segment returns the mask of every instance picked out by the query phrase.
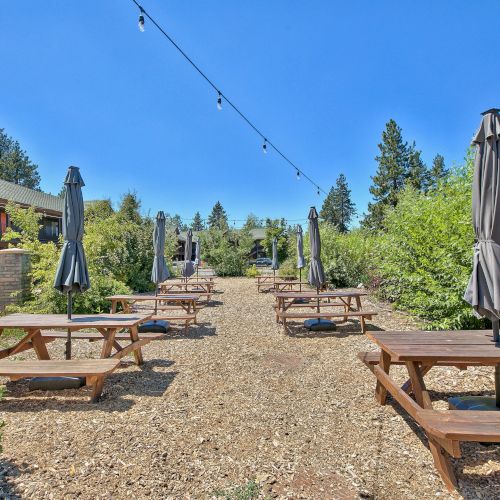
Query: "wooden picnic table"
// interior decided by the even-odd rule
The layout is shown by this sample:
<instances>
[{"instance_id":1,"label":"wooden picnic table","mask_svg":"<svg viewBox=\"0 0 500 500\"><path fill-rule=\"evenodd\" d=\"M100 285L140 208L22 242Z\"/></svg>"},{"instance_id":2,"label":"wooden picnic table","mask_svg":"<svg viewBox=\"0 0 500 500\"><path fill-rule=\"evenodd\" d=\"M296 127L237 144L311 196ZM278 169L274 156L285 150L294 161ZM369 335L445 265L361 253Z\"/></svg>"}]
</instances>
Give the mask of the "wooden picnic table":
<instances>
[{"instance_id":1,"label":"wooden picnic table","mask_svg":"<svg viewBox=\"0 0 500 500\"><path fill-rule=\"evenodd\" d=\"M125 295L115 295L106 297L107 300L111 301L111 312L112 314L116 313L118 304L120 304L124 313L132 313L132 306L140 302L155 302L160 304L163 303L173 303L188 314L191 313L196 312L196 305L199 299L199 296L195 294L179 294L166 294L154 295L150 294L146 295L141 294Z\"/></svg>"},{"instance_id":2,"label":"wooden picnic table","mask_svg":"<svg viewBox=\"0 0 500 500\"><path fill-rule=\"evenodd\" d=\"M289 280L281 279L277 279L274 281L267 281L257 282L257 287L258 291L264 289L273 290L274 293L288 290L291 291L302 291L299 289L310 290L310 286L307 281Z\"/></svg>"},{"instance_id":3,"label":"wooden picnic table","mask_svg":"<svg viewBox=\"0 0 500 500\"><path fill-rule=\"evenodd\" d=\"M166 320L172 322L180 322L184 324L184 329L187 334L190 323L197 324L197 308L196 306L200 296L196 294L174 293L173 294L147 295L135 294L137 295L113 295L106 298L112 302L111 313L115 314L120 303L123 313L131 313L133 305L142 302L154 302L156 306L150 306L157 312L150 318L154 320ZM184 311L184 315L170 314L164 312L171 309ZM176 304L172 307L164 304ZM157 314L159 310L162 314Z\"/></svg>"},{"instance_id":4,"label":"wooden picnic table","mask_svg":"<svg viewBox=\"0 0 500 500\"><path fill-rule=\"evenodd\" d=\"M25 314L19 313L0 317L0 335L7 329L20 329L25 331L24 337L11 347L0 350L0 374L15 379L37 376L47 377L56 376L85 376L86 384L93 387L92 401L97 401L100 397L103 387L105 376L113 371L119 364L119 359L132 352L138 365L143 363L141 347L151 340L138 337L138 325L152 317L148 314L125 314L121 315L107 314L84 315L76 314L69 321L66 314ZM53 332L44 332L43 329L60 329L77 334L82 330L89 329L97 330L104 341L99 360L51 360L45 343L54 339ZM36 351L39 361L25 360L9 360L3 359L32 348ZM124 346L120 345L116 339L117 332L124 329L129 331L130 343ZM112 355L113 347L117 352ZM44 339L44 333L50 334Z\"/></svg>"},{"instance_id":5,"label":"wooden picnic table","mask_svg":"<svg viewBox=\"0 0 500 500\"><path fill-rule=\"evenodd\" d=\"M276 321L282 320L286 332L287 327L286 323L288 319L317 319L338 317L345 321L350 317L359 317L363 333L366 328L365 319L369 319L378 313L371 311L367 311L362 308L361 297L367 295L366 292L356 291L344 291L318 292L314 290L307 290L302 292L294 291L288 291L278 292L274 294L276 299L275 309L276 315ZM330 308L341 307L342 311L325 311L325 308ZM297 313L298 309L303 310ZM315 313L311 309L316 309ZM354 308L353 299L355 304Z\"/></svg>"},{"instance_id":6,"label":"wooden picnic table","mask_svg":"<svg viewBox=\"0 0 500 500\"><path fill-rule=\"evenodd\" d=\"M376 375L377 379L375 392L377 401L385 405L388 391L402 406L426 431L436 468L449 489L454 490L457 484L449 456L460 457L460 441L483 441L500 442L500 412L488 411L451 410L443 412L433 410L432 402L424 380L425 374L434 366L456 366L463 369L469 366L485 365L490 366L500 363L500 347L493 342L491 331L475 330L476 331L394 332L368 332L367 336L381 349L377 363L369 353L360 353L359 356ZM404 364L408 370L409 380L401 389L389 376L391 364ZM409 397L408 392L413 392L415 401Z\"/></svg>"},{"instance_id":7,"label":"wooden picnic table","mask_svg":"<svg viewBox=\"0 0 500 500\"><path fill-rule=\"evenodd\" d=\"M163 294L178 290L183 292L192 293L200 292L212 294L215 286L214 282L208 281L188 281L176 282L167 281L160 284L160 289Z\"/></svg>"}]
</instances>

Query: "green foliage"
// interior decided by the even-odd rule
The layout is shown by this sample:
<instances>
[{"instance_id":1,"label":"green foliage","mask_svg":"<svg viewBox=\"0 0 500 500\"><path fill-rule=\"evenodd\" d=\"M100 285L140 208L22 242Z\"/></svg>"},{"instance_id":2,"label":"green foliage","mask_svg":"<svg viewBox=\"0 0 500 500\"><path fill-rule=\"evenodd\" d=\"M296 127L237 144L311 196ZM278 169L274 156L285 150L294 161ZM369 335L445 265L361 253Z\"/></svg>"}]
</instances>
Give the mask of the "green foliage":
<instances>
[{"instance_id":1,"label":"green foliage","mask_svg":"<svg viewBox=\"0 0 500 500\"><path fill-rule=\"evenodd\" d=\"M219 201L217 201L213 208L211 213L208 218L208 225L210 229L214 229L225 230L228 228L228 222L227 215L223 207Z\"/></svg>"},{"instance_id":2,"label":"green foliage","mask_svg":"<svg viewBox=\"0 0 500 500\"><path fill-rule=\"evenodd\" d=\"M243 276L246 268L249 253L253 245L252 239L248 231L223 230L215 228L212 228L199 235L201 243L202 257L215 271L218 276Z\"/></svg>"},{"instance_id":3,"label":"green foliage","mask_svg":"<svg viewBox=\"0 0 500 500\"><path fill-rule=\"evenodd\" d=\"M141 204L136 192L130 192L130 190L127 194L123 195L120 206L117 213L118 219L127 222L131 222L135 224L140 224L142 219L141 218L140 210Z\"/></svg>"},{"instance_id":4,"label":"green foliage","mask_svg":"<svg viewBox=\"0 0 500 500\"><path fill-rule=\"evenodd\" d=\"M19 143L5 133L4 129L0 129L0 179L19 184L32 189L39 189L40 180L40 176L38 172L38 166L32 163L27 154L21 147Z\"/></svg>"},{"instance_id":5,"label":"green foliage","mask_svg":"<svg viewBox=\"0 0 500 500\"><path fill-rule=\"evenodd\" d=\"M192 230L197 232L201 231L205 229L205 226L203 220L199 211L197 211L194 216L191 226Z\"/></svg>"},{"instance_id":6,"label":"green foliage","mask_svg":"<svg viewBox=\"0 0 500 500\"><path fill-rule=\"evenodd\" d=\"M322 258L325 272L328 282L337 287L355 287L361 283L370 283L372 272L371 268L372 262L371 256L376 239L366 231L361 229L356 229L348 233L342 234L333 225L322 223L320 227ZM305 252L309 251L308 243L304 245Z\"/></svg>"},{"instance_id":7,"label":"green foliage","mask_svg":"<svg viewBox=\"0 0 500 500\"><path fill-rule=\"evenodd\" d=\"M436 189L441 181L443 181L448 176L449 172L445 167L444 158L442 155L437 154L433 160L433 164L430 170L429 175L429 189Z\"/></svg>"},{"instance_id":8,"label":"green foliage","mask_svg":"<svg viewBox=\"0 0 500 500\"><path fill-rule=\"evenodd\" d=\"M105 199L103 200L96 200L86 203L84 213L85 223L93 222L109 218L114 214L114 212L111 201L110 199Z\"/></svg>"},{"instance_id":9,"label":"green foliage","mask_svg":"<svg viewBox=\"0 0 500 500\"><path fill-rule=\"evenodd\" d=\"M272 256L272 243L274 238L277 238L278 259L281 264L288 256L288 247L289 233L287 227L286 219L268 219L266 221L266 226L265 237L261 244L265 250L267 255Z\"/></svg>"},{"instance_id":10,"label":"green foliage","mask_svg":"<svg viewBox=\"0 0 500 500\"><path fill-rule=\"evenodd\" d=\"M431 321L435 328L477 327L481 323L473 317L471 308L462 298L471 274L474 238L471 220L471 183L472 167L470 159L467 168L453 172L445 183L441 183L431 197L408 187L402 194L398 206L388 214L385 222L386 232L380 235L375 254L380 283L380 295L413 314Z\"/></svg>"},{"instance_id":11,"label":"green foliage","mask_svg":"<svg viewBox=\"0 0 500 500\"><path fill-rule=\"evenodd\" d=\"M324 202L319 216L334 226L341 232L347 232L352 219L356 214L356 209L354 204L351 199L351 192L348 186L346 176L341 173L336 181L336 185L332 187Z\"/></svg>"},{"instance_id":12,"label":"green foliage","mask_svg":"<svg viewBox=\"0 0 500 500\"><path fill-rule=\"evenodd\" d=\"M248 215L243 227L244 229L249 230L263 227L262 221L256 215L252 213L248 214Z\"/></svg>"},{"instance_id":13,"label":"green foliage","mask_svg":"<svg viewBox=\"0 0 500 500\"><path fill-rule=\"evenodd\" d=\"M259 498L260 492L261 494L261 489L257 482L252 480L245 484L237 487L229 491L217 491L212 494L217 498L222 498L226 500L251 500Z\"/></svg>"},{"instance_id":14,"label":"green foliage","mask_svg":"<svg viewBox=\"0 0 500 500\"><path fill-rule=\"evenodd\" d=\"M295 279L298 275L298 271L296 267L296 261L288 257L280 266L278 272L278 276L285 279Z\"/></svg>"},{"instance_id":15,"label":"green foliage","mask_svg":"<svg viewBox=\"0 0 500 500\"><path fill-rule=\"evenodd\" d=\"M259 270L257 268L255 264L246 269L245 274L245 276L251 278L255 278L261 274Z\"/></svg>"}]
</instances>

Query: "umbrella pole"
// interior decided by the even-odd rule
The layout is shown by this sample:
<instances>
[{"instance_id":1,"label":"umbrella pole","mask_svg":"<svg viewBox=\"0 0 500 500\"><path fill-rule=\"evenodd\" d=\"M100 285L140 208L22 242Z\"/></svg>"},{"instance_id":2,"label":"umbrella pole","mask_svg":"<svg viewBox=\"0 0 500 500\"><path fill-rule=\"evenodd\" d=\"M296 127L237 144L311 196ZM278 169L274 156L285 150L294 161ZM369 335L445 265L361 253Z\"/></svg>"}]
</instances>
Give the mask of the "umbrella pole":
<instances>
[{"instance_id":1,"label":"umbrella pole","mask_svg":"<svg viewBox=\"0 0 500 500\"><path fill-rule=\"evenodd\" d=\"M71 360L71 331L68 327L67 331L66 350L65 356L67 360ZM73 292L69 291L67 297L67 316L68 320L72 320L72 293Z\"/></svg>"},{"instance_id":2,"label":"umbrella pole","mask_svg":"<svg viewBox=\"0 0 500 500\"><path fill-rule=\"evenodd\" d=\"M495 398L496 406L500 409L500 364L495 365ZM497 319L492 321L493 339L497 346L499 345L499 320Z\"/></svg>"},{"instance_id":3,"label":"umbrella pole","mask_svg":"<svg viewBox=\"0 0 500 500\"><path fill-rule=\"evenodd\" d=\"M158 285L156 282L155 287L155 306L154 311L155 317L157 314L157 301L156 299L158 295Z\"/></svg>"},{"instance_id":4,"label":"umbrella pole","mask_svg":"<svg viewBox=\"0 0 500 500\"><path fill-rule=\"evenodd\" d=\"M317 287L317 296L318 294L317 301L317 309L318 315L320 312L320 300L319 295L320 289L321 288ZM318 325L321 321L319 317L318 316Z\"/></svg>"},{"instance_id":5,"label":"umbrella pole","mask_svg":"<svg viewBox=\"0 0 500 500\"><path fill-rule=\"evenodd\" d=\"M299 290L301 293L302 289L301 287L302 281L302 268L299 268Z\"/></svg>"}]
</instances>

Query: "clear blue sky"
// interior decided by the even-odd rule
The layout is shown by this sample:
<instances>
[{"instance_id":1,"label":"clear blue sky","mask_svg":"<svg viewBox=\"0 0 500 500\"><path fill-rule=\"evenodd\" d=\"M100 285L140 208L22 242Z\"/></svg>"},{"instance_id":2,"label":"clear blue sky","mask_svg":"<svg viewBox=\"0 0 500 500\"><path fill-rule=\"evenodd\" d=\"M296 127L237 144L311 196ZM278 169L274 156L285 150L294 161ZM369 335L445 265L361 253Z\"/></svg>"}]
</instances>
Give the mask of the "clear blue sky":
<instances>
[{"instance_id":1,"label":"clear blue sky","mask_svg":"<svg viewBox=\"0 0 500 500\"><path fill-rule=\"evenodd\" d=\"M363 213L370 198L368 190L376 165L377 145L386 122L392 117L401 125L406 140L415 142L429 164L436 153L444 154L447 165L460 163L483 110L499 105L500 66L495 58L500 10L498 0L403 0L315 1L283 0L223 1L143 0L143 4L213 80L294 161L327 191L341 171L347 176L358 210ZM142 200L144 211L161 209L190 219L197 209L206 217L215 201L220 200L232 219L243 219L250 212L265 216L305 219L311 203L321 207L322 200L308 183L296 180L293 170L273 153L262 155L260 139L227 107L218 113L215 93L146 20L146 32L137 31L138 9L128 0L19 0L1 4L2 24L0 35L2 58L0 125L21 142L40 169L43 190L58 192L68 165L78 165L86 182L85 199L111 197L116 203L126 190L136 190Z\"/></svg>"}]
</instances>

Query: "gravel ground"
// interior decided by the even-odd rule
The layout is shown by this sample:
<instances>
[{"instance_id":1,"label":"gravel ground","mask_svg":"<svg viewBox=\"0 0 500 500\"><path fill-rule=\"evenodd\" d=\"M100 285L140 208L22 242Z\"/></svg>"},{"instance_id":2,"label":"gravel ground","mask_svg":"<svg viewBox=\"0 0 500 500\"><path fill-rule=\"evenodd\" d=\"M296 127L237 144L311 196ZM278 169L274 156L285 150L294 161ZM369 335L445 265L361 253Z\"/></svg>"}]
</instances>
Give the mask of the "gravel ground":
<instances>
[{"instance_id":1,"label":"gravel ground","mask_svg":"<svg viewBox=\"0 0 500 500\"><path fill-rule=\"evenodd\" d=\"M394 403L380 408L373 399L374 377L356 357L356 352L373 348L355 323L340 325L337 332L308 334L300 328L288 337L274 321L272 294L258 294L252 278L219 279L215 303L199 312L200 326L191 327L187 337L179 331L171 333L169 339L151 343L142 349L146 362L141 369L128 361L106 381L104 399L97 404L87 403L88 389L55 393L28 392L26 382L7 383L6 398L0 404L0 416L5 422L2 458L0 462L0 496L15 498L209 498L236 490L259 491L262 498L385 498L389 499L460 498L448 494L436 473L423 434ZM500 491L500 448L468 443L463 446L464 458L453 462L464 498L497 498ZM493 390L493 371L488 368L459 371L449 367L432 370L427 378L432 397L443 407L449 394ZM389 307L370 298L364 305L381 312L370 324L369 329L415 329L411 318L391 312ZM98 357L100 345L74 341L74 357ZM53 357L63 358L64 340L48 344ZM402 368L394 374L404 381Z\"/></svg>"}]
</instances>

